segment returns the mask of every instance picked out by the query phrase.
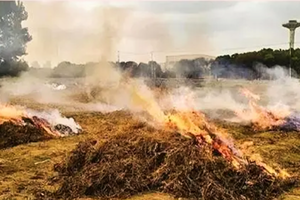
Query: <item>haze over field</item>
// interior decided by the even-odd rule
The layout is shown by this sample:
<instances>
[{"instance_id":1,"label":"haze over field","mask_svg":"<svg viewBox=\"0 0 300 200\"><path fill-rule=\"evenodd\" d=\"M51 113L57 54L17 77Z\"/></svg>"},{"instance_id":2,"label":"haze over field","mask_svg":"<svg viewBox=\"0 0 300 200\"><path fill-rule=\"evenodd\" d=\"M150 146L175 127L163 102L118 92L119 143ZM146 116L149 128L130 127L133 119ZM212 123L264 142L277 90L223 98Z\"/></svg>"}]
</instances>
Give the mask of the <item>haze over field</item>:
<instances>
[{"instance_id":1,"label":"haze over field","mask_svg":"<svg viewBox=\"0 0 300 200\"><path fill-rule=\"evenodd\" d=\"M56 1L45 0L36 2L18 1L0 1L0 199L74 199L83 198L130 199L147 193L150 199L170 199L148 193L158 192L174 198L234 200L238 199L257 200L276 199L294 193L299 196L300 159L299 155L300 137L300 94L298 74L300 74L300 47L294 50L266 48L266 43L278 43L281 39L285 42L279 44L287 48L287 31L279 25L292 17L298 18L299 3L271 2L136 2ZM262 50L249 52L254 44L261 45ZM189 55L171 56L175 52ZM227 48L234 48L232 55L225 55L231 52ZM165 61L167 55L168 62L164 65L159 63ZM291 76L287 68L291 65ZM284 6L289 11L281 11Z\"/></svg>"},{"instance_id":2,"label":"haze over field","mask_svg":"<svg viewBox=\"0 0 300 200\"><path fill-rule=\"evenodd\" d=\"M150 2L142 1L128 2L66 1L25 1L24 4L29 14L28 20L24 22L34 39L28 45L28 55L26 59L30 62L37 61L42 64L47 61L51 61L52 66L64 60L76 63L83 63L91 61L98 61L108 47L103 41L110 37L112 42L110 46L111 52L108 58L117 61L117 51L120 51L120 60L134 60L138 62L150 60L150 52L154 50L154 59L164 63L166 55L181 53L194 53L211 55L215 56L225 54L254 50L260 48L271 46L277 48L288 48L288 31L280 26L289 19L299 18L300 2L260 2L252 1L216 2ZM110 32L103 38L101 34L105 27L110 27ZM296 31L296 42L299 35Z\"/></svg>"}]
</instances>

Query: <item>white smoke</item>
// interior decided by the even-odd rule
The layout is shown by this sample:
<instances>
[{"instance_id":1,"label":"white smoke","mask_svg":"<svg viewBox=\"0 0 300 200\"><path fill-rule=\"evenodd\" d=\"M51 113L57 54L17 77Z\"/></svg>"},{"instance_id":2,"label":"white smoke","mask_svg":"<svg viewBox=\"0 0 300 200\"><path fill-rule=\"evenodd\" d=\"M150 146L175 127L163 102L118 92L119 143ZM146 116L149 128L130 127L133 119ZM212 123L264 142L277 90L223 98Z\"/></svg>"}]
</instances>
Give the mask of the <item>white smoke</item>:
<instances>
[{"instance_id":1,"label":"white smoke","mask_svg":"<svg viewBox=\"0 0 300 200\"><path fill-rule=\"evenodd\" d=\"M294 110L299 110L300 108L300 101L299 103L300 95L300 86L299 81L298 79L286 77L285 79L280 79L270 82L267 87L266 94L267 97L269 101L269 104L274 104L278 103L288 105Z\"/></svg>"},{"instance_id":2,"label":"white smoke","mask_svg":"<svg viewBox=\"0 0 300 200\"><path fill-rule=\"evenodd\" d=\"M73 118L69 118L63 117L59 111L58 110L46 111L40 112L28 109L27 112L29 117L38 116L36 117L42 118L46 120L53 126L60 124L70 127L74 133L78 133L78 131L82 129L80 125L75 122Z\"/></svg>"},{"instance_id":3,"label":"white smoke","mask_svg":"<svg viewBox=\"0 0 300 200\"><path fill-rule=\"evenodd\" d=\"M286 79L290 76L288 75L289 73L287 68L283 67L277 65L272 68L266 68L265 66L265 73L268 74L271 78L272 76L275 80L279 80Z\"/></svg>"},{"instance_id":4,"label":"white smoke","mask_svg":"<svg viewBox=\"0 0 300 200\"><path fill-rule=\"evenodd\" d=\"M230 110L241 109L246 106L242 103L237 101L233 94L231 90L227 89L210 88L206 88L192 89L191 87L183 86L172 90L171 89L170 93L159 101L160 105L165 109L171 109L173 108L179 110L211 110L226 109Z\"/></svg>"},{"instance_id":5,"label":"white smoke","mask_svg":"<svg viewBox=\"0 0 300 200\"><path fill-rule=\"evenodd\" d=\"M260 65L259 67L264 76L269 78L272 80L258 80L252 81L242 80L236 81L232 80L216 81L213 86L206 84L202 87L194 87L182 86L172 90L166 95L160 98L158 102L163 109L190 110L198 110L202 111L209 110L214 112L210 113L211 116L227 120L228 119L221 114L217 114L217 110L224 110L231 111L232 113L249 108L248 100L244 95L240 93L239 88L247 88L254 93L260 95L261 99L258 104L263 106L275 113L279 111L300 111L300 102L298 101L300 98L300 84L298 78L290 78L288 71L285 67L277 66L270 68ZM234 118L230 118L230 120L237 120Z\"/></svg>"},{"instance_id":6,"label":"white smoke","mask_svg":"<svg viewBox=\"0 0 300 200\"><path fill-rule=\"evenodd\" d=\"M57 90L47 84L47 79L34 76L28 72L24 72L20 77L3 79L1 83L0 94L3 98L10 99L16 97L26 97L39 103L59 103L63 104L67 102L65 98L65 90ZM63 89L61 85L59 89Z\"/></svg>"}]
</instances>

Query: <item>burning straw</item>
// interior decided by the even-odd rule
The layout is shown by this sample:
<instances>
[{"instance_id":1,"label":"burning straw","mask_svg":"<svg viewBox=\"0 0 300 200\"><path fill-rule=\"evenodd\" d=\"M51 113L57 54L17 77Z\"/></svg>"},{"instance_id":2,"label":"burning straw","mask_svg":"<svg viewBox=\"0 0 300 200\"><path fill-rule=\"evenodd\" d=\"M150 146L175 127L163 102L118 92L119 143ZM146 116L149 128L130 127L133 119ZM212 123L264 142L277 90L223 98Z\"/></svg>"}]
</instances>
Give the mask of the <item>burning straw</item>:
<instances>
[{"instance_id":1,"label":"burning straw","mask_svg":"<svg viewBox=\"0 0 300 200\"><path fill-rule=\"evenodd\" d=\"M270 109L261 106L257 103L260 99L260 96L253 93L249 90L244 87L241 91L249 100L249 108L241 111L236 111L237 116L241 119L245 121L250 121L255 130L260 130L264 131L269 130L279 130L296 131L300 131L300 115L291 111L288 107L274 107Z\"/></svg>"},{"instance_id":2,"label":"burning straw","mask_svg":"<svg viewBox=\"0 0 300 200\"><path fill-rule=\"evenodd\" d=\"M199 111L192 110L190 111L180 112L175 110L175 112L167 113L160 107L150 90L146 87L138 87L138 85L133 79L125 79L124 82L125 89L129 91L131 94L133 102L147 112L152 118L157 128L175 131L188 138L193 138L197 143L199 145L205 144L210 146L237 169L249 164L249 163L243 153L236 148L233 140L229 133L216 127L213 123L208 120L204 114ZM280 169L276 170L265 164L262 160L252 156L250 160L256 162L256 164L264 168L269 173L278 176L289 177L289 174ZM186 105L194 103L190 96L188 95Z\"/></svg>"},{"instance_id":3,"label":"burning straw","mask_svg":"<svg viewBox=\"0 0 300 200\"><path fill-rule=\"evenodd\" d=\"M51 113L43 113L30 110L27 110L23 108L10 105L6 105L0 104L0 148L5 148L10 147L29 142L33 142L55 138L63 137L76 134L80 132L81 128L72 118L68 118L62 117L58 111L55 111Z\"/></svg>"},{"instance_id":4,"label":"burning straw","mask_svg":"<svg viewBox=\"0 0 300 200\"><path fill-rule=\"evenodd\" d=\"M148 113L159 132L153 133L147 133L137 130L117 135L102 144L96 145L97 141L89 141L79 144L66 161L55 166L61 183L59 190L54 194L55 198L69 199L86 196L96 196L108 198L117 197L125 197L140 193L151 191L159 191L169 193L179 197L184 197L202 199L272 199L294 185L295 183L285 171L275 170L256 157L249 157L235 147L233 140L227 132L218 128L206 118L204 114L198 111L172 112L165 112L159 105L149 90L145 87L140 87L132 80L126 80L122 86L131 94L132 103Z\"/></svg>"}]
</instances>

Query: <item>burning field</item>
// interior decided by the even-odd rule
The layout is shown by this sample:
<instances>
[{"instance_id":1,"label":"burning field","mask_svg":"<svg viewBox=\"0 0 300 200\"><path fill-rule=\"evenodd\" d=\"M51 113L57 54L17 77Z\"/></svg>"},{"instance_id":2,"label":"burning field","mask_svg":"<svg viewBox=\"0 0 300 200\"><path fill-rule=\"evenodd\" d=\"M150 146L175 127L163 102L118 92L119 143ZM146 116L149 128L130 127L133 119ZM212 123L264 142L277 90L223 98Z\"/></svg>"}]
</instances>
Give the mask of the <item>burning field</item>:
<instances>
[{"instance_id":1,"label":"burning field","mask_svg":"<svg viewBox=\"0 0 300 200\"><path fill-rule=\"evenodd\" d=\"M252 125L254 130L259 131L257 130L264 131L271 130L294 131L300 131L300 117L299 113L291 111L288 106L274 106L270 108L266 108L258 104L259 99L260 101L260 96L255 94L245 88L240 91L249 99L249 108L241 111L236 111L236 115L241 119L246 121L250 121Z\"/></svg>"},{"instance_id":2,"label":"burning field","mask_svg":"<svg viewBox=\"0 0 300 200\"><path fill-rule=\"evenodd\" d=\"M62 117L58 111L51 113L41 113L34 111L16 107L11 105L0 105L0 149L11 147L25 143L41 141L50 139L55 138L63 137L77 134L81 131L81 127L71 118L66 118Z\"/></svg>"},{"instance_id":3,"label":"burning field","mask_svg":"<svg viewBox=\"0 0 300 200\"><path fill-rule=\"evenodd\" d=\"M217 199L269 199L297 195L298 180L300 163L300 138L297 115L291 110L284 107L266 107L259 104L259 96L246 89L242 90L243 98L247 98L248 104L229 111L235 116L236 122L212 118L196 106L197 102L193 93L188 93L177 99L171 97L171 91L152 90L136 81L125 77L118 86L111 90L116 93L106 96L106 103L117 104L116 94L126 94L118 106L124 106L123 102L128 101L121 111L91 112L68 112L64 118L58 111L42 112L10 105L1 105L0 130L1 134L0 169L2 186L0 190L1 198L17 197L21 198L54 199L98 198L129 198L147 193L161 193L170 195L160 198ZM184 106L178 107L175 102L179 102Z\"/></svg>"},{"instance_id":4,"label":"burning field","mask_svg":"<svg viewBox=\"0 0 300 200\"><path fill-rule=\"evenodd\" d=\"M183 59L176 61L180 56L166 56L174 48L189 49L186 44L195 50L193 39L196 35L194 27L191 35L185 33L185 42L178 42L166 24L174 15L159 16L150 10L140 9L140 5L117 6L112 4L90 5L84 9L84 5L50 4L46 3L55 16L31 4L33 13L37 10L39 14L29 19L39 19L42 23L29 22L26 26L32 26L33 36L20 23L29 17L22 2L9 2L2 10L3 40L0 63L3 67L0 82L0 199L36 199L40 200L79 199L177 200L187 199L210 200L291 200L300 199L300 87L300 80L287 75L287 70L278 66L266 67L250 60L256 58L267 63L278 63L267 48L258 53L251 53L249 60L241 54L211 58ZM150 20L151 31L141 37L144 28L136 25ZM267 78L271 80L233 80L228 77ZM161 56L166 57L165 69L153 59ZM142 61L138 64L132 61L123 62L123 54ZM46 61L45 67L29 67L28 60L36 60L31 66L38 66L37 62ZM27 44L32 39L38 43L30 47L32 53L26 54ZM214 48L212 44L204 45L202 40L203 51ZM129 52L139 46L146 52ZM151 51L151 61L144 63L149 58L147 51ZM80 21L73 18L79 13ZM189 20L193 20L195 16L188 15ZM119 62L111 62L117 56ZM157 41L152 36L160 36ZM279 63L285 63L282 57ZM73 15L71 9L77 10ZM207 31L201 28L200 32Z\"/></svg>"}]
</instances>

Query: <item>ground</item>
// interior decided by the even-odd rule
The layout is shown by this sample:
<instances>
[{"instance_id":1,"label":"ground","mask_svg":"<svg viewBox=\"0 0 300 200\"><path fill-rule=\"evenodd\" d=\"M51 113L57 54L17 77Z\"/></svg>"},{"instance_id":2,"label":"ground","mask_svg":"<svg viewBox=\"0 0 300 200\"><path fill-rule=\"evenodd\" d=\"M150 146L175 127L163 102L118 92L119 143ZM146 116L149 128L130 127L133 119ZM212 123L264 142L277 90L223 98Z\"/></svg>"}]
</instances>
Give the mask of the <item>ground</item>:
<instances>
[{"instance_id":1,"label":"ground","mask_svg":"<svg viewBox=\"0 0 300 200\"><path fill-rule=\"evenodd\" d=\"M81 141L91 138L105 139L119 132L142 128L142 123L132 117L128 112L117 111L112 113L104 114L93 112L66 113L66 115L74 117L77 122L81 125L84 131L81 135L70 137L50 140L45 142L40 142L21 145L8 149L0 151L0 199L34 199L34 194L38 194L42 196L41 189L54 190L58 186L51 183L51 178L55 174L53 170L53 165L63 160L70 151ZM230 131L236 139L237 143L241 143L245 141L254 141L254 151L261 153L268 164L277 163L292 173L300 175L298 170L300 166L300 134L296 132L287 133L273 132L264 132L254 134L249 128L221 122L218 125ZM163 199L168 200L173 198L165 194L155 193L157 194L148 194L132 197L131 200L146 199L152 200L159 199ZM283 195L282 199L289 200L293 200L300 199L300 188L294 190L287 194Z\"/></svg>"},{"instance_id":2,"label":"ground","mask_svg":"<svg viewBox=\"0 0 300 200\"><path fill-rule=\"evenodd\" d=\"M59 186L52 181L55 174L53 168L55 164L63 161L79 142L92 138L96 138L100 140L104 140L119 132L123 132L127 130L137 130L143 127L143 123L131 116L128 112L122 111L117 111L105 114L98 112L72 112L68 111L62 107L58 107L66 116L73 117L82 127L84 131L82 134L70 137L56 139L40 142L25 144L4 150L0 150L0 199L35 199L35 196L43 196L43 190L54 191ZM251 128L231 123L227 123L219 121L217 125L226 129L234 137L237 144L241 144L247 141L253 141L253 146L251 147L252 153L260 153L268 165L272 166L277 164L292 174L300 176L300 140L300 133L296 132L286 132L272 131L255 133ZM129 200L156 200L160 199L165 200L175 199L167 194L155 193L151 193L132 197ZM285 200L300 200L300 186L279 198ZM44 106L31 102L23 103L21 104L36 109L42 109L52 107L51 105ZM20 104L20 99L12 102L16 104ZM92 198L82 198L86 200Z\"/></svg>"}]
</instances>

